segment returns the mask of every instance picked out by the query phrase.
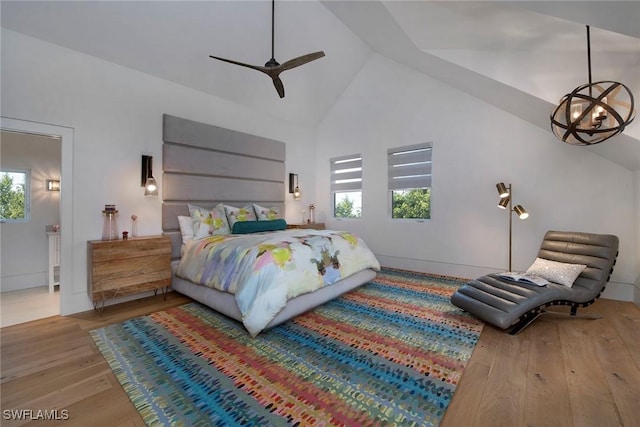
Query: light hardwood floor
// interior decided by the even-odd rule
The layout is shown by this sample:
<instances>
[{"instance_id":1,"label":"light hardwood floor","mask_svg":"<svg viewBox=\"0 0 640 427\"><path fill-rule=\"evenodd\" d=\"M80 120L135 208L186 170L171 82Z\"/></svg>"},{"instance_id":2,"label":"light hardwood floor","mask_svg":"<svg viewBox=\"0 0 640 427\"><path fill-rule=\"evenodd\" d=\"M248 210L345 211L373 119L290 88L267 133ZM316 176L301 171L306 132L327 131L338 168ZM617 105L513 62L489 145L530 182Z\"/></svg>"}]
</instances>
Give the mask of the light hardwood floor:
<instances>
[{"instance_id":1,"label":"light hardwood floor","mask_svg":"<svg viewBox=\"0 0 640 427\"><path fill-rule=\"evenodd\" d=\"M441 425L445 427L488 426L589 426L600 427L640 425L640 310L631 303L608 300L600 300L583 312L596 312L605 316L599 320L575 319L553 315L543 316L519 335L511 336L490 326L485 327ZM53 425L41 421L21 422L4 419L6 409L55 409L68 411L69 419L58 423L65 426L144 426L143 422L88 334L89 330L188 302L188 298L172 292L164 302L160 295L105 308L104 314L88 312L68 317L57 316L1 329L1 405L3 412L2 426L25 425Z\"/></svg>"},{"instance_id":2,"label":"light hardwood floor","mask_svg":"<svg viewBox=\"0 0 640 427\"><path fill-rule=\"evenodd\" d=\"M49 294L48 285L21 290L5 292L0 293L0 327L12 326L34 320L50 317L60 313L60 294L59 290Z\"/></svg>"}]
</instances>

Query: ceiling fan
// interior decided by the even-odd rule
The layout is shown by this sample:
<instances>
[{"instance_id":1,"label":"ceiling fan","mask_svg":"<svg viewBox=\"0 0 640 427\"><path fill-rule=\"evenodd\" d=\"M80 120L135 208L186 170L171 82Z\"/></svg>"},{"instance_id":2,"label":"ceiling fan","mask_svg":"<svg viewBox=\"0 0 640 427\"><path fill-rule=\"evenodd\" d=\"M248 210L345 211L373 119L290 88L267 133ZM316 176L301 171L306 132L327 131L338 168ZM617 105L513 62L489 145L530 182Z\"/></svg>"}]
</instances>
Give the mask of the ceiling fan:
<instances>
[{"instance_id":1,"label":"ceiling fan","mask_svg":"<svg viewBox=\"0 0 640 427\"><path fill-rule=\"evenodd\" d=\"M282 81L279 76L283 72L302 65L325 56L324 52L320 51L300 56L281 64L277 62L274 56L274 20L275 0L272 0L272 44L271 42L272 52L271 59L262 66L257 66L243 63L232 60L210 55L211 58L260 71L266 74L271 78L280 98L284 98L284 86Z\"/></svg>"}]
</instances>

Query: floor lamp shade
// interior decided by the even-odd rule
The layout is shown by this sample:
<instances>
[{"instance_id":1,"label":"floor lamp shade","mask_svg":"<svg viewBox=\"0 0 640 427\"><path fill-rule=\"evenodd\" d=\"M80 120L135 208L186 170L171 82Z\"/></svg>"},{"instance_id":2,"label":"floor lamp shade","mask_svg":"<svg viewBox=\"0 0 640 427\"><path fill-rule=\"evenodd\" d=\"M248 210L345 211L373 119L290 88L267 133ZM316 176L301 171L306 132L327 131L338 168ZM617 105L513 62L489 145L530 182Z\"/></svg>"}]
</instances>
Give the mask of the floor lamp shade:
<instances>
[{"instance_id":1,"label":"floor lamp shade","mask_svg":"<svg viewBox=\"0 0 640 427\"><path fill-rule=\"evenodd\" d=\"M509 196L510 194L509 190L507 188L504 183L500 182L501 183L496 184L497 192L498 190L499 197L503 199Z\"/></svg>"},{"instance_id":2,"label":"floor lamp shade","mask_svg":"<svg viewBox=\"0 0 640 427\"><path fill-rule=\"evenodd\" d=\"M520 219L524 219L528 218L529 215L524 208L520 205L516 205L514 208L514 212L517 214Z\"/></svg>"},{"instance_id":3,"label":"floor lamp shade","mask_svg":"<svg viewBox=\"0 0 640 427\"><path fill-rule=\"evenodd\" d=\"M515 213L522 220L526 219L529 215L522 205L519 204L512 208L513 195L512 186L511 184L506 185L500 181L496 186L500 198L497 206L502 209L508 210L509 214L509 260L508 271L512 271L512 218L513 218L512 214Z\"/></svg>"}]
</instances>

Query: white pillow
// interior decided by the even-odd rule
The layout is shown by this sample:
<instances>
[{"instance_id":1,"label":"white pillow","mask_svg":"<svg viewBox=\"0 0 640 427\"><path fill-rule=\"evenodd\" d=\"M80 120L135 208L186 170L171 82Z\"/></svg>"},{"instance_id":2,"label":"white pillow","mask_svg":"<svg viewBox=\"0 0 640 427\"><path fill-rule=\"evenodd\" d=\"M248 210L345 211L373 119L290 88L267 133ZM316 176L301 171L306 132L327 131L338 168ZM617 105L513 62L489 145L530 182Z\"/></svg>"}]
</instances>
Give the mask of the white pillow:
<instances>
[{"instance_id":1,"label":"white pillow","mask_svg":"<svg viewBox=\"0 0 640 427\"><path fill-rule=\"evenodd\" d=\"M260 205L254 203L253 208L258 221L265 221L270 220L281 219L282 217L281 213L279 208L275 207L264 207Z\"/></svg>"},{"instance_id":2,"label":"white pillow","mask_svg":"<svg viewBox=\"0 0 640 427\"><path fill-rule=\"evenodd\" d=\"M214 235L220 235L231 234L230 228L228 223L223 204L221 203L213 208L209 209L189 204L189 209L193 225L193 229L194 239L197 240Z\"/></svg>"},{"instance_id":3,"label":"white pillow","mask_svg":"<svg viewBox=\"0 0 640 427\"><path fill-rule=\"evenodd\" d=\"M178 216L178 218L182 239L183 244L193 240L194 235L193 234L193 222L190 216Z\"/></svg>"},{"instance_id":4,"label":"white pillow","mask_svg":"<svg viewBox=\"0 0 640 427\"><path fill-rule=\"evenodd\" d=\"M533 264L526 272L527 275L533 275L544 278L548 280L571 288L576 279L587 266L582 264L574 264L558 262L541 258L537 258Z\"/></svg>"}]
</instances>

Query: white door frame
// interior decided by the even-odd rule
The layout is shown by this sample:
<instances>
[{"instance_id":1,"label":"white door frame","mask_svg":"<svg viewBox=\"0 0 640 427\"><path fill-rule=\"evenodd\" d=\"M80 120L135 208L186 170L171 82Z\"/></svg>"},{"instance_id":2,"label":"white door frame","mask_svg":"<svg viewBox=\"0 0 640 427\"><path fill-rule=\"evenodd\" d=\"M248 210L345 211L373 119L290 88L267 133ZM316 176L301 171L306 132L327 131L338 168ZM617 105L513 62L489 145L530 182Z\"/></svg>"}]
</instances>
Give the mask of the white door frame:
<instances>
[{"instance_id":1,"label":"white door frame","mask_svg":"<svg viewBox=\"0 0 640 427\"><path fill-rule=\"evenodd\" d=\"M60 258L60 312L62 316L72 312L71 302L73 298L73 287L72 283L73 271L73 205L72 201L73 189L73 139L74 133L72 128L36 122L4 117L0 117L0 129L10 131L59 137L61 141L61 180L60 203L61 246Z\"/></svg>"}]
</instances>

